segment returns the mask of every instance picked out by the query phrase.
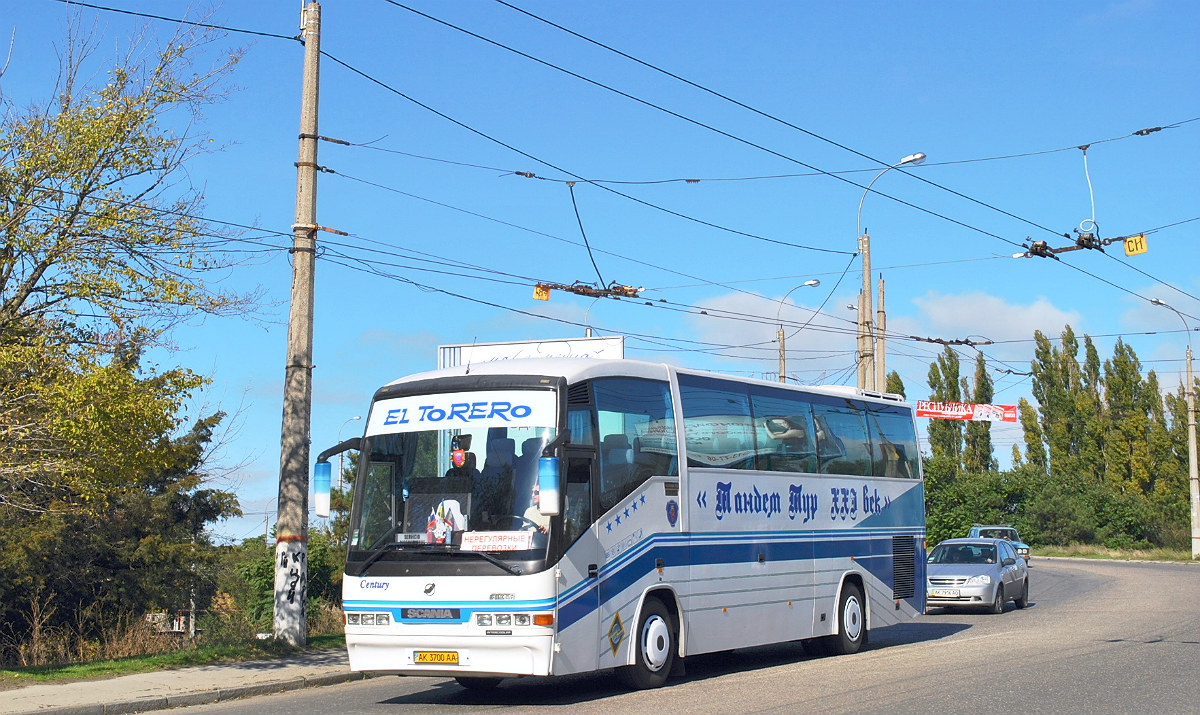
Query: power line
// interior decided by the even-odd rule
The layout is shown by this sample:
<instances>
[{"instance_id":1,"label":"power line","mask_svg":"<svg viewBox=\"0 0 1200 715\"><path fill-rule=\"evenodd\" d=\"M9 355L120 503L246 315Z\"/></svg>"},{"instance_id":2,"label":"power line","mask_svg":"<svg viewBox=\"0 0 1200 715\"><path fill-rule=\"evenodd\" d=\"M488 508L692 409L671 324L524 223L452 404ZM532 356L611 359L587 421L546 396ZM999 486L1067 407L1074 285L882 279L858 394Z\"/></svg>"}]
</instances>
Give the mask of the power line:
<instances>
[{"instance_id":1,"label":"power line","mask_svg":"<svg viewBox=\"0 0 1200 715\"><path fill-rule=\"evenodd\" d=\"M867 188L851 180L763 146L686 116L573 72L470 31L404 5L394 0L384 0L388 3L405 10L521 56L561 72L677 118L785 160L821 173L860 189ZM876 190L874 193L919 211L1015 246L1020 244L1011 240L910 202ZM931 182L926 182L975 202L1047 231L1060 236L1058 232L1014 215ZM887 164L861 153L860 156L887 166ZM604 185L595 184L601 188L619 193ZM900 172L910 176L915 176L901 169ZM627 198L640 202L640 200L621 194ZM813 250L823 250L834 252L830 249L814 249L807 247ZM582 181L588 181L580 177L575 177ZM802 131L799 127L793 127ZM509 148L507 144L501 144ZM560 171L559 167L553 167Z\"/></svg>"},{"instance_id":2,"label":"power line","mask_svg":"<svg viewBox=\"0 0 1200 715\"><path fill-rule=\"evenodd\" d=\"M647 207L705 226L744 237L775 244L817 252L848 255L853 252L835 250L784 241L734 229L678 212L652 203L599 184L594 184L587 179L545 160L533 155L462 122L406 94L377 78L322 50L322 55L353 73L442 118L467 131L525 157L573 177L580 182L587 183L608 192Z\"/></svg>"},{"instance_id":3,"label":"power line","mask_svg":"<svg viewBox=\"0 0 1200 715\"><path fill-rule=\"evenodd\" d=\"M483 214L405 191L338 171L330 174L393 193L504 226L577 247L586 247L582 243ZM639 265L693 280L702 281L703 285L719 287L735 292L757 297L764 297L759 294L735 287L729 282L712 281L670 268L665 265L652 263L623 254L594 247L593 251Z\"/></svg>"},{"instance_id":4,"label":"power line","mask_svg":"<svg viewBox=\"0 0 1200 715\"><path fill-rule=\"evenodd\" d=\"M880 167L891 167L890 163L876 158L751 106L664 69L581 34L502 0L495 0L500 4L522 14L624 58L742 108L819 140L876 163ZM906 175L962 198L1048 232L1058 234L1054 230L919 176L900 170ZM518 51L474 34L464 29L404 6L393 0L386 0L387 2L481 39L523 56L529 57ZM1169 128L1174 128L1200 119L1196 117L1163 127L1144 128L1133 132L1128 136L1144 136ZM529 58L569 74L574 74L545 62L531 57ZM881 196L893 198L878 191ZM600 86L615 91L598 83L592 82ZM645 103L657 109L653 104ZM593 82L581 77L586 81Z\"/></svg>"},{"instance_id":5,"label":"power line","mask_svg":"<svg viewBox=\"0 0 1200 715\"><path fill-rule=\"evenodd\" d=\"M304 43L299 35L290 36L246 29L199 22L147 13L138 12L95 4L78 0L56 0L62 4L81 6L104 11L187 25L236 33L267 37L277 39L292 40Z\"/></svg>"}]
</instances>

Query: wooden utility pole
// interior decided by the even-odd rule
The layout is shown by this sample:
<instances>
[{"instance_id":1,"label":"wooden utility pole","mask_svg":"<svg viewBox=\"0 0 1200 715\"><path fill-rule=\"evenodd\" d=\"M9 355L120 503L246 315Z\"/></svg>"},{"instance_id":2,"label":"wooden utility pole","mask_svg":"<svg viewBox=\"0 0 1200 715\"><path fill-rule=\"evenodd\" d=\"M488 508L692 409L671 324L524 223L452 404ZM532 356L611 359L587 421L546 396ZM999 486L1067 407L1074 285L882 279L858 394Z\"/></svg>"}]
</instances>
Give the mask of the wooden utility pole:
<instances>
[{"instance_id":1,"label":"wooden utility pole","mask_svg":"<svg viewBox=\"0 0 1200 715\"><path fill-rule=\"evenodd\" d=\"M296 207L292 253L293 268L281 435L281 454L275 566L274 637L293 646L306 645L308 476L311 416L315 249L318 105L320 42L320 5L310 1L303 11L302 36L305 46L297 175Z\"/></svg>"}]
</instances>

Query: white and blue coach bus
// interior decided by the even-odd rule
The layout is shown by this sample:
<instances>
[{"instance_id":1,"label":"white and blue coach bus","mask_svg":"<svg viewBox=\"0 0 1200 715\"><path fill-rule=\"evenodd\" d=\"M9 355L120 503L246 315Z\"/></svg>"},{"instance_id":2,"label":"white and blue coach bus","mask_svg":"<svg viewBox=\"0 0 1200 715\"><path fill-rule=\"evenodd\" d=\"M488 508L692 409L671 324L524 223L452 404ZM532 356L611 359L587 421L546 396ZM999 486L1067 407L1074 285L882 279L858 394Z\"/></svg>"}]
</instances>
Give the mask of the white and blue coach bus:
<instances>
[{"instance_id":1,"label":"white and blue coach bus","mask_svg":"<svg viewBox=\"0 0 1200 715\"><path fill-rule=\"evenodd\" d=\"M506 677L569 674L611 668L632 688L658 687L692 655L795 640L823 653L854 653L866 643L869 629L908 620L924 610L925 552L924 495L913 412L899 397L841 387L796 387L635 361L571 359L510 360L418 374L389 384L375 393L363 437L342 442L318 457L318 473L328 474L328 457L348 449L360 449L343 591L349 659L352 670L455 677L465 688L491 688Z\"/></svg>"}]
</instances>

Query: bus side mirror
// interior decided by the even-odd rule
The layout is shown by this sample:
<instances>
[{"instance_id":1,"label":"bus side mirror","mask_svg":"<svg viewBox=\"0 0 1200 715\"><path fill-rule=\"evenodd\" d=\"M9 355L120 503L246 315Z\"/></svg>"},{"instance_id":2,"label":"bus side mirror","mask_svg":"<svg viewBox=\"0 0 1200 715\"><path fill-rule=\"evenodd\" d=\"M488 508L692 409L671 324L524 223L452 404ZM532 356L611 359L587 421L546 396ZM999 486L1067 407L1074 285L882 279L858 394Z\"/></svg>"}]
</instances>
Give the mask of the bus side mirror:
<instances>
[{"instance_id":1,"label":"bus side mirror","mask_svg":"<svg viewBox=\"0 0 1200 715\"><path fill-rule=\"evenodd\" d=\"M540 515L553 516L560 513L560 497L559 488L561 472L561 463L559 457L543 457L539 458L538 466L539 508Z\"/></svg>"},{"instance_id":2,"label":"bus side mirror","mask_svg":"<svg viewBox=\"0 0 1200 715\"><path fill-rule=\"evenodd\" d=\"M315 463L313 477L314 507L315 512L318 517L328 517L330 513L331 467L330 462L320 461Z\"/></svg>"}]
</instances>

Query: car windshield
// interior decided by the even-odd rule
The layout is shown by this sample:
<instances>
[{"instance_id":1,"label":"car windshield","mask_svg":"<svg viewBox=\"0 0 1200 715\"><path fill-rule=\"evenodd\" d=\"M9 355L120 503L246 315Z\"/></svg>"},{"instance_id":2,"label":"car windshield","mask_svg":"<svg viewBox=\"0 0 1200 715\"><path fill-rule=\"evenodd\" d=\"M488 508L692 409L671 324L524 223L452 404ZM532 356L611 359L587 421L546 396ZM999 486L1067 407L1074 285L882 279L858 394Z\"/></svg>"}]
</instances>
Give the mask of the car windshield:
<instances>
[{"instance_id":1,"label":"car windshield","mask_svg":"<svg viewBox=\"0 0 1200 715\"><path fill-rule=\"evenodd\" d=\"M930 553L929 563L936 564L996 564L996 550L994 546L983 544L940 544Z\"/></svg>"},{"instance_id":2,"label":"car windshield","mask_svg":"<svg viewBox=\"0 0 1200 715\"><path fill-rule=\"evenodd\" d=\"M984 529L980 530L979 536L983 538L998 538L1010 540L1017 540L1017 536L1015 530L1006 528L997 528L995 529Z\"/></svg>"}]
</instances>

